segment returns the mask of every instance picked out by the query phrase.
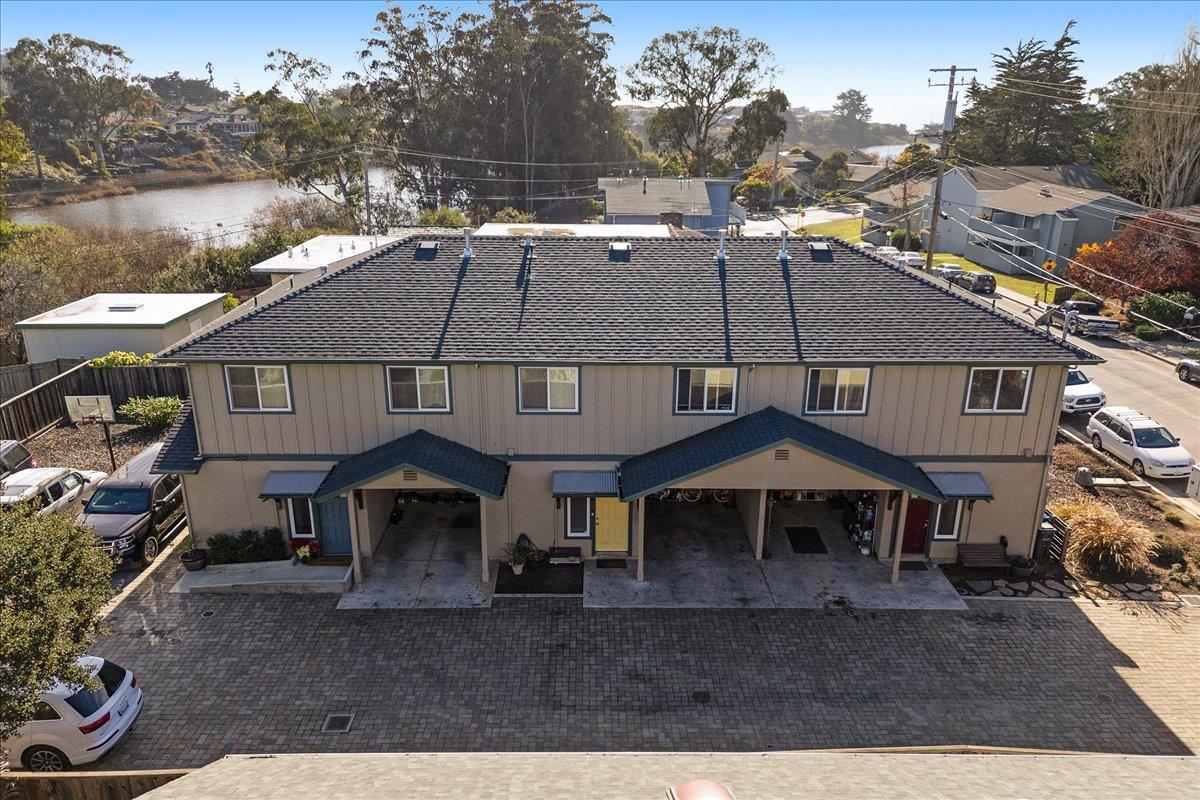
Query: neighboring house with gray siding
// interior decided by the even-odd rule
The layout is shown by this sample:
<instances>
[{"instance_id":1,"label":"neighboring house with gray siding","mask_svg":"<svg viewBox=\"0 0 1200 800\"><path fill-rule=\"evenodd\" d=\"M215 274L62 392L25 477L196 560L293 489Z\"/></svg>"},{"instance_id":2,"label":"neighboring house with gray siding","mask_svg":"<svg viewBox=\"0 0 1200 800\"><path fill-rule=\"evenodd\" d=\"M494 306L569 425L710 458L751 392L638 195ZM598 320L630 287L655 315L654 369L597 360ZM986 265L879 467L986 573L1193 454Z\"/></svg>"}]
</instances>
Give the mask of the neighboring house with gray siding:
<instances>
[{"instance_id":1,"label":"neighboring house with gray siding","mask_svg":"<svg viewBox=\"0 0 1200 800\"><path fill-rule=\"evenodd\" d=\"M337 266L278 284L160 357L187 366L193 406L164 448L159 470L182 472L192 533L200 543L217 532L277 525L351 559L357 579L369 572L397 501L449 494L479 506L482 579L505 545L526 533L539 547L579 547L585 560L600 556L631 559L638 579L655 571L644 550L648 513L659 535L689 536L671 528L672 494L706 492L738 507L750 553L762 559L768 515L822 510L830 493L871 499L877 509L866 559L955 559L958 543L1008 543L1008 553L1030 554L1045 503L1045 480L1068 365L1098 361L1086 352L837 240L748 238L718 243L701 238L615 240L556 237L407 238Z\"/></svg>"},{"instance_id":2,"label":"neighboring house with gray siding","mask_svg":"<svg viewBox=\"0 0 1200 800\"><path fill-rule=\"evenodd\" d=\"M730 200L734 181L714 178L674 178L618 177L599 179L599 188L604 196L604 223L609 224L669 224L701 232L708 236L714 237L728 229L733 215L735 223L745 221L744 212Z\"/></svg>"}]
</instances>

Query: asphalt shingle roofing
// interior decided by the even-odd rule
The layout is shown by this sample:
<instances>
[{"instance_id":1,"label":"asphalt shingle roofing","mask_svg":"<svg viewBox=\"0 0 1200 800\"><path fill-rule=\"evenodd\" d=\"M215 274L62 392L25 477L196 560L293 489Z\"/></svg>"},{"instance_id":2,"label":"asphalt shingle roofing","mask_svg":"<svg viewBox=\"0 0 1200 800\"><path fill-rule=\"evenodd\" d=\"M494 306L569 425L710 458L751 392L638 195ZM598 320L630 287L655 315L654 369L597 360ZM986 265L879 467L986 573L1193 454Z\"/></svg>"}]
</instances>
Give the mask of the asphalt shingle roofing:
<instances>
[{"instance_id":1,"label":"asphalt shingle roofing","mask_svg":"<svg viewBox=\"0 0 1200 800\"><path fill-rule=\"evenodd\" d=\"M788 443L915 493L934 502L944 502L946 498L926 473L919 467L909 461L773 407L761 410L626 460L619 465L621 500L631 500L784 443Z\"/></svg>"},{"instance_id":2,"label":"asphalt shingle roofing","mask_svg":"<svg viewBox=\"0 0 1200 800\"><path fill-rule=\"evenodd\" d=\"M728 239L723 267L714 258L718 242L711 239L633 239L628 261L611 260L607 239L536 238L531 259L520 237L475 237L469 264L462 261L463 239L445 237L434 258L415 257L416 239L400 241L164 352L163 358L182 361L382 361L405 360L585 362L789 362L817 360L980 362L1000 361L1092 363L1096 358L940 286L833 240L831 259L815 262L805 241L790 239L788 266L780 265L778 238Z\"/></svg>"},{"instance_id":3,"label":"asphalt shingle roofing","mask_svg":"<svg viewBox=\"0 0 1200 800\"><path fill-rule=\"evenodd\" d=\"M708 182L730 184L730 181L708 181L702 178L655 178L625 177L625 178L600 178L598 186L605 196L605 213L619 215L656 215L669 212L707 215L713 213L707 188Z\"/></svg>"},{"instance_id":4,"label":"asphalt shingle roofing","mask_svg":"<svg viewBox=\"0 0 1200 800\"><path fill-rule=\"evenodd\" d=\"M204 461L200 454L193 409L190 402L185 404L179 418L169 432L151 470L154 474L197 474Z\"/></svg>"}]
</instances>

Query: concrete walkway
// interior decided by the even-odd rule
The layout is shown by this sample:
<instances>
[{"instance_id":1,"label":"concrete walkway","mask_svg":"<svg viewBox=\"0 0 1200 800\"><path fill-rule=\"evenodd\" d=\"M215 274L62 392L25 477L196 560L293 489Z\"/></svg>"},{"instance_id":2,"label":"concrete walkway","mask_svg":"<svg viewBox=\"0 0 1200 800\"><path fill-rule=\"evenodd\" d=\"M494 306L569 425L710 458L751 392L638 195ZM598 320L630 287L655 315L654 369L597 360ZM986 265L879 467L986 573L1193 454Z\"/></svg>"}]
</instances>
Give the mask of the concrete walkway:
<instances>
[{"instance_id":1,"label":"concrete walkway","mask_svg":"<svg viewBox=\"0 0 1200 800\"><path fill-rule=\"evenodd\" d=\"M178 594L199 593L341 593L349 588L351 581L351 566L307 565L288 559L287 560L210 566L200 571L183 573L170 592Z\"/></svg>"}]
</instances>

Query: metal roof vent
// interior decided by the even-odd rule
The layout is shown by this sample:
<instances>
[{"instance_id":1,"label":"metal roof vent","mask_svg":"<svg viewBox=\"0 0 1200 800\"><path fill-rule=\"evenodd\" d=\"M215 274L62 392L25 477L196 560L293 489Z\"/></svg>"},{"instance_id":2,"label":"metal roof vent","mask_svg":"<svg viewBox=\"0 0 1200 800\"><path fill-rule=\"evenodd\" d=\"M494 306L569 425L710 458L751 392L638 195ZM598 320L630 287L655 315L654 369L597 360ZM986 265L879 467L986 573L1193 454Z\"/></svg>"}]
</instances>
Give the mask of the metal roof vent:
<instances>
[{"instance_id":1,"label":"metal roof vent","mask_svg":"<svg viewBox=\"0 0 1200 800\"><path fill-rule=\"evenodd\" d=\"M469 261L473 256L473 252L471 244L471 236L472 232L469 227L464 227L463 230L465 242L464 249L462 256L464 261Z\"/></svg>"},{"instance_id":2,"label":"metal roof vent","mask_svg":"<svg viewBox=\"0 0 1200 800\"><path fill-rule=\"evenodd\" d=\"M725 231L721 231L719 234L718 248L715 255L715 260L719 265L723 266L726 260L726 253L724 248L725 242Z\"/></svg>"},{"instance_id":3,"label":"metal roof vent","mask_svg":"<svg viewBox=\"0 0 1200 800\"><path fill-rule=\"evenodd\" d=\"M422 240L417 243L414 253L414 260L419 260L430 261L435 259L440 249L440 242L435 240Z\"/></svg>"},{"instance_id":4,"label":"metal roof vent","mask_svg":"<svg viewBox=\"0 0 1200 800\"><path fill-rule=\"evenodd\" d=\"M1040 190L1039 194L1044 197L1052 197L1051 191L1049 186L1043 186Z\"/></svg>"},{"instance_id":5,"label":"metal roof vent","mask_svg":"<svg viewBox=\"0 0 1200 800\"><path fill-rule=\"evenodd\" d=\"M790 257L787 248L788 235L788 230L784 229L781 234L781 247L778 253L778 257L782 265L786 266Z\"/></svg>"},{"instance_id":6,"label":"metal roof vent","mask_svg":"<svg viewBox=\"0 0 1200 800\"><path fill-rule=\"evenodd\" d=\"M122 313L135 312L143 307L143 303L131 303L127 304L113 304L109 305L107 310L110 312L117 312Z\"/></svg>"},{"instance_id":7,"label":"metal roof vent","mask_svg":"<svg viewBox=\"0 0 1200 800\"><path fill-rule=\"evenodd\" d=\"M354 718L354 713L338 713L327 715L321 729L321 733L346 733L350 731Z\"/></svg>"},{"instance_id":8,"label":"metal roof vent","mask_svg":"<svg viewBox=\"0 0 1200 800\"><path fill-rule=\"evenodd\" d=\"M648 178L645 176L643 176L643 183L642 190L643 194L647 194L648 182Z\"/></svg>"},{"instance_id":9,"label":"metal roof vent","mask_svg":"<svg viewBox=\"0 0 1200 800\"><path fill-rule=\"evenodd\" d=\"M810 257L813 262L833 262L833 252L829 242L820 242L809 242Z\"/></svg>"},{"instance_id":10,"label":"metal roof vent","mask_svg":"<svg viewBox=\"0 0 1200 800\"><path fill-rule=\"evenodd\" d=\"M609 244L609 259L612 261L629 261L631 256L631 243L627 241L611 241Z\"/></svg>"}]
</instances>

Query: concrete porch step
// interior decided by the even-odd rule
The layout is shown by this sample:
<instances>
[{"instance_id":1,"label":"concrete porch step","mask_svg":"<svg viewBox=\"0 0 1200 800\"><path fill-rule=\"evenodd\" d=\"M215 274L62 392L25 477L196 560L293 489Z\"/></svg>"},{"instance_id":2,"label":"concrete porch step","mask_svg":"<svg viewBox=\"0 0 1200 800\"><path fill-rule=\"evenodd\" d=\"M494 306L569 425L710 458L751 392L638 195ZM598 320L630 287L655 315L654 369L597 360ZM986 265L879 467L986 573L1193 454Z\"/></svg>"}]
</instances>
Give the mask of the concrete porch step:
<instances>
[{"instance_id":1,"label":"concrete porch step","mask_svg":"<svg viewBox=\"0 0 1200 800\"><path fill-rule=\"evenodd\" d=\"M335 593L339 594L347 592L352 582L352 567L337 565L304 565L289 559L280 561L210 566L204 570L184 573L171 593L203 593L218 594L241 593Z\"/></svg>"}]
</instances>

